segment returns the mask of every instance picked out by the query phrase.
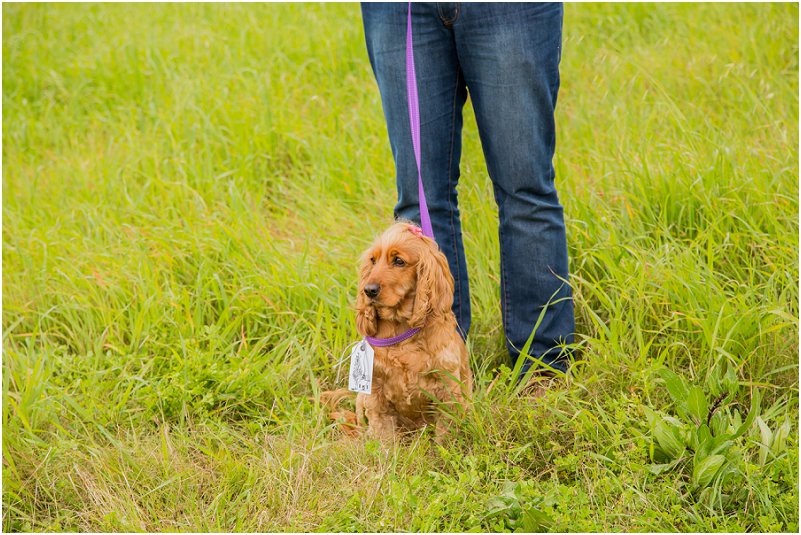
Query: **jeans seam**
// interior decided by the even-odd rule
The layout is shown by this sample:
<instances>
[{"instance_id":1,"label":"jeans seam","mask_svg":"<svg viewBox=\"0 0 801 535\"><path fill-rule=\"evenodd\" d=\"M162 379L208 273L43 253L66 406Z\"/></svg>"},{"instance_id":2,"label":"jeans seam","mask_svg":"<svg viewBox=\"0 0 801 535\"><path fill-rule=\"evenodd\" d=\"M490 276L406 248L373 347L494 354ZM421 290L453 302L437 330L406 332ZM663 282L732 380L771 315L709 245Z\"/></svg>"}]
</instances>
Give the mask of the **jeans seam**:
<instances>
[{"instance_id":1,"label":"jeans seam","mask_svg":"<svg viewBox=\"0 0 801 535\"><path fill-rule=\"evenodd\" d=\"M503 206L505 202L505 198L502 191L489 168L489 164L487 164L487 172L493 185L499 217L498 226L500 260L500 270L501 274L500 291L503 333L507 344L512 346L508 331L508 317L507 313L508 301L508 284L504 260L505 258L503 243L503 233L502 228Z\"/></svg>"},{"instance_id":2,"label":"jeans seam","mask_svg":"<svg viewBox=\"0 0 801 535\"><path fill-rule=\"evenodd\" d=\"M509 338L508 327L508 284L504 259L505 257L503 243L503 230L499 221L499 241L501 272L501 282L502 290L501 294L502 302L502 324L504 335L508 344L514 346Z\"/></svg>"},{"instance_id":3,"label":"jeans seam","mask_svg":"<svg viewBox=\"0 0 801 535\"><path fill-rule=\"evenodd\" d=\"M459 76L461 71L459 66L457 67L452 108L451 140L448 165L448 194L449 198L448 203L451 234L455 253L454 256L456 267L456 271L459 284L456 284L456 288L459 310L459 316L463 315L461 284L460 263L456 231L454 221L454 215L452 194L453 188L451 187L452 183L452 169L453 155L455 140L455 126L456 104L458 90Z\"/></svg>"}]
</instances>

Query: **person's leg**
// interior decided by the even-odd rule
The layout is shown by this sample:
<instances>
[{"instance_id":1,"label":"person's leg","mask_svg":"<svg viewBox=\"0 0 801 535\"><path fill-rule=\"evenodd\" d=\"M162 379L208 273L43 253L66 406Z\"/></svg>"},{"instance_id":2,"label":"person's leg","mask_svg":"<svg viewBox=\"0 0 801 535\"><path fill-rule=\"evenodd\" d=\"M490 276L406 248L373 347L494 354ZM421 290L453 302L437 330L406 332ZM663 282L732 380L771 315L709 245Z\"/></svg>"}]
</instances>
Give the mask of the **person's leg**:
<instances>
[{"instance_id":1,"label":"person's leg","mask_svg":"<svg viewBox=\"0 0 801 535\"><path fill-rule=\"evenodd\" d=\"M463 336L467 336L470 325L470 305L467 270L463 247L456 188L459 177L459 164L461 149L462 109L467 96L464 81L458 63L453 35L449 22L449 13L435 4L416 4L412 4L413 40L421 126L421 173L436 241L448 260L455 282L453 309ZM407 3L362 3L362 13L368 54L379 88L395 165L398 201L394 211L395 217L420 222L416 165L412 146L406 90L406 59Z\"/></svg>"},{"instance_id":2,"label":"person's leg","mask_svg":"<svg viewBox=\"0 0 801 535\"><path fill-rule=\"evenodd\" d=\"M536 325L536 332L528 354L559 370L565 371L568 363L564 354L560 357L561 345L573 343L575 326L571 287L568 283L568 261L563 209L557 197L552 160L555 148L554 108L557 100L563 10L561 4L463 4L454 26L458 56L474 107L481 140L499 209L499 233L501 253L501 297L504 328L510 353L515 361ZM531 366L531 360L526 360L523 373Z\"/></svg>"}]
</instances>

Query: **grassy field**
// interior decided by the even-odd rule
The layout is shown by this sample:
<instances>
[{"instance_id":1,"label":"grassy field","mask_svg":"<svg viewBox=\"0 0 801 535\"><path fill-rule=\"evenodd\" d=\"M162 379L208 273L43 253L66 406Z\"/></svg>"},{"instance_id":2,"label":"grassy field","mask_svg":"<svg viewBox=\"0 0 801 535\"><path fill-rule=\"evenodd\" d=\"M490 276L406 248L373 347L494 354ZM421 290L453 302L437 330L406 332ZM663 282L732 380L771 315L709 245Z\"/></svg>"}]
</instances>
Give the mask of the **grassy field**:
<instances>
[{"instance_id":1,"label":"grassy field","mask_svg":"<svg viewBox=\"0 0 801 535\"><path fill-rule=\"evenodd\" d=\"M335 386L335 363L356 335L353 306L358 255L391 220L394 192L393 166L377 89L367 62L358 5L139 5L3 4L2 324L3 328L3 530L8 531L508 531L798 531L798 6L793 4L566 5L556 160L558 186L566 213L580 357L574 374L541 400L520 397L512 384L500 326L497 217L473 116L468 103L460 191L474 312L470 351L477 382L474 408L447 442L437 446L425 432L389 449L372 440L346 440L327 421L318 392Z\"/></svg>"}]
</instances>

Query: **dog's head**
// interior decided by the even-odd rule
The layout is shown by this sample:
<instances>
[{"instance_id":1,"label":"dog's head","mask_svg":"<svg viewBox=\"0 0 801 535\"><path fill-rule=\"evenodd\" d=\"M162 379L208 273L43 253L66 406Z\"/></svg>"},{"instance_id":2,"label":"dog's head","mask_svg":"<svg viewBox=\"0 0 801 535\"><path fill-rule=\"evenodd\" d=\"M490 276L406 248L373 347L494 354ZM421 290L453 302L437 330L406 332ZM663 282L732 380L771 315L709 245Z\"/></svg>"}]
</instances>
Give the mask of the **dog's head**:
<instances>
[{"instance_id":1,"label":"dog's head","mask_svg":"<svg viewBox=\"0 0 801 535\"><path fill-rule=\"evenodd\" d=\"M449 313L453 302L454 283L446 258L433 240L422 235L419 228L409 223L396 223L383 233L369 249L362 255L357 300L357 327L361 335L376 335L378 319L408 322L411 327L422 327L428 317Z\"/></svg>"}]
</instances>

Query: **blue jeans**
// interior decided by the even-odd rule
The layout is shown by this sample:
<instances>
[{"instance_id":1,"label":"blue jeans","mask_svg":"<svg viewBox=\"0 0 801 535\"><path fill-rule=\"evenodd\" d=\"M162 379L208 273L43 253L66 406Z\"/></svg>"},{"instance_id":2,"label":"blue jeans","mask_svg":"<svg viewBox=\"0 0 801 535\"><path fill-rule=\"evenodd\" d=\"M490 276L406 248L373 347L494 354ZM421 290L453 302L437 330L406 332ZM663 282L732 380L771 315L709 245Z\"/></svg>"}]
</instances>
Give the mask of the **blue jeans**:
<instances>
[{"instance_id":1,"label":"blue jeans","mask_svg":"<svg viewBox=\"0 0 801 535\"><path fill-rule=\"evenodd\" d=\"M573 343L575 325L571 289L568 282L568 260L563 210L555 190L552 160L555 148L554 108L557 100L563 12L562 4L442 3L412 3L413 42L420 103L422 176L436 241L448 259L455 281L454 312L464 337L469 331L471 318L467 268L464 254L456 188L460 175L462 112L469 90L498 210L501 260L501 301L503 325L510 354L515 362L545 309L527 354L565 372L569 354L561 346ZM417 173L410 135L405 76L407 3L362 3L362 13L368 54L380 91L396 172L398 199L394 216L419 222ZM523 365L523 373L533 364L529 359Z\"/></svg>"}]
</instances>

